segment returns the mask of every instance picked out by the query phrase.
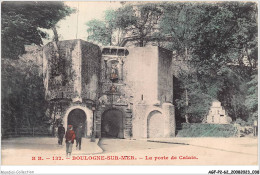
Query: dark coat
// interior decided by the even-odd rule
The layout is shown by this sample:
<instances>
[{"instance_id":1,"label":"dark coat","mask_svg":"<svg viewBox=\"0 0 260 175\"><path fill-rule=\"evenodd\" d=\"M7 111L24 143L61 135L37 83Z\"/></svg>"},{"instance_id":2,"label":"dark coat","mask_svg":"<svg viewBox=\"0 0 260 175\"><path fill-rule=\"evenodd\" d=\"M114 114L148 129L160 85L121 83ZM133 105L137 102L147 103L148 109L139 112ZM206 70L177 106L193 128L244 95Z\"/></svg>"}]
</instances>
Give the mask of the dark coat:
<instances>
[{"instance_id":1,"label":"dark coat","mask_svg":"<svg viewBox=\"0 0 260 175\"><path fill-rule=\"evenodd\" d=\"M72 130L67 130L65 137L66 139L66 143L69 141L71 141L71 143L74 143L75 136L75 132Z\"/></svg>"},{"instance_id":2,"label":"dark coat","mask_svg":"<svg viewBox=\"0 0 260 175\"><path fill-rule=\"evenodd\" d=\"M83 130L82 127L78 127L76 130L76 138L82 138L83 134Z\"/></svg>"},{"instance_id":3,"label":"dark coat","mask_svg":"<svg viewBox=\"0 0 260 175\"><path fill-rule=\"evenodd\" d=\"M59 136L63 136L65 133L65 128L63 126L59 126L58 129L58 134Z\"/></svg>"}]
</instances>

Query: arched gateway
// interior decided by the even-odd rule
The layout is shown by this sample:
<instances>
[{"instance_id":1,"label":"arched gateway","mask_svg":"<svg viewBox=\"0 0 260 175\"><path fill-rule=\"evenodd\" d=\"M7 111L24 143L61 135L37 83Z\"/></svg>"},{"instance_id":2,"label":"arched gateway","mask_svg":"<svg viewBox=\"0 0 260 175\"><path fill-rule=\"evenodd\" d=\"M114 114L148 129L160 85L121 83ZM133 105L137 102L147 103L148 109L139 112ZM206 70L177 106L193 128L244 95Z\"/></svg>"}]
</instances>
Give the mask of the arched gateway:
<instances>
[{"instance_id":1,"label":"arched gateway","mask_svg":"<svg viewBox=\"0 0 260 175\"><path fill-rule=\"evenodd\" d=\"M67 126L69 125L73 125L74 130L80 125L78 124L82 124L84 129L84 135L87 136L91 136L92 129L93 125L93 113L91 110L84 106L76 105L77 106L72 106L67 110L65 115L64 118L64 126L66 129L67 131Z\"/></svg>"},{"instance_id":2,"label":"arched gateway","mask_svg":"<svg viewBox=\"0 0 260 175\"><path fill-rule=\"evenodd\" d=\"M101 127L101 137L118 138L124 138L124 134L123 119L123 114L120 110L116 109L112 109L105 111L102 116Z\"/></svg>"},{"instance_id":3,"label":"arched gateway","mask_svg":"<svg viewBox=\"0 0 260 175\"><path fill-rule=\"evenodd\" d=\"M73 126L73 130L76 131L76 130L79 126L80 125L84 126L82 127L85 128L84 132L84 134L86 129L87 129L86 123L87 125L86 121L86 117L87 117L84 111L80 109L75 109L71 111L68 116L67 125L71 125Z\"/></svg>"}]
</instances>

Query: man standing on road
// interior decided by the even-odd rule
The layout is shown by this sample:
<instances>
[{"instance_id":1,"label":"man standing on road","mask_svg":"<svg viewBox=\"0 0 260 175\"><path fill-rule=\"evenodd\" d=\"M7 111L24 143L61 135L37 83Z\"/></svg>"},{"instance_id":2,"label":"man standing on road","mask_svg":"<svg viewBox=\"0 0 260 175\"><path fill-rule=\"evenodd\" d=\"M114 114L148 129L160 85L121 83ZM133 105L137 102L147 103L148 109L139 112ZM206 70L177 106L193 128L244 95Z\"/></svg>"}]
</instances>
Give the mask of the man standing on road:
<instances>
[{"instance_id":1,"label":"man standing on road","mask_svg":"<svg viewBox=\"0 0 260 175\"><path fill-rule=\"evenodd\" d=\"M76 130L76 148L80 150L81 150L81 142L83 134L82 124L80 124Z\"/></svg>"},{"instance_id":2,"label":"man standing on road","mask_svg":"<svg viewBox=\"0 0 260 175\"><path fill-rule=\"evenodd\" d=\"M66 153L67 157L70 157L72 152L72 147L74 142L75 136L75 132L71 129L73 129L73 126L72 125L68 125L68 129L65 136L66 140Z\"/></svg>"},{"instance_id":3,"label":"man standing on road","mask_svg":"<svg viewBox=\"0 0 260 175\"><path fill-rule=\"evenodd\" d=\"M63 138L65 134L65 129L61 123L60 126L58 128L58 144L61 145L62 145L63 141Z\"/></svg>"}]
</instances>

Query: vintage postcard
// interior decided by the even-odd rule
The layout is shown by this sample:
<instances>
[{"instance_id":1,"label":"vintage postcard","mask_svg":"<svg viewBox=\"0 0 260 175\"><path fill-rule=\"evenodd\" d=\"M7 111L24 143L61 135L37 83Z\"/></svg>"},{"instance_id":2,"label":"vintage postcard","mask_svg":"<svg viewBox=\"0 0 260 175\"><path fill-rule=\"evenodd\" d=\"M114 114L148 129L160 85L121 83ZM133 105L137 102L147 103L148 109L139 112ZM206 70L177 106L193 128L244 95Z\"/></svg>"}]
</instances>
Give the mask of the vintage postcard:
<instances>
[{"instance_id":1,"label":"vintage postcard","mask_svg":"<svg viewBox=\"0 0 260 175\"><path fill-rule=\"evenodd\" d=\"M254 1L134 1L78 1L1 1L1 8L1 129L1 165L8 165L176 165L258 165L258 12L258 3ZM205 173L214 174L258 174L260 169L227 170L213 170Z\"/></svg>"}]
</instances>

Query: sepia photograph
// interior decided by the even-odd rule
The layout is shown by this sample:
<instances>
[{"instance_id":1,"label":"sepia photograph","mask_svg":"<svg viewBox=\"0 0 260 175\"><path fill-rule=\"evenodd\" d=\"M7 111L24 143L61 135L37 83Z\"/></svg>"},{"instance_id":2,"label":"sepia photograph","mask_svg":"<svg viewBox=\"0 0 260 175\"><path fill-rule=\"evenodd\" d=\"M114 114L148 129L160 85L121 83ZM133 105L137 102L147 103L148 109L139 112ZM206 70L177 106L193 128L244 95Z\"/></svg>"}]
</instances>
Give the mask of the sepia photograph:
<instances>
[{"instance_id":1,"label":"sepia photograph","mask_svg":"<svg viewBox=\"0 0 260 175\"><path fill-rule=\"evenodd\" d=\"M1 1L1 166L61 166L65 165L87 167L95 165L108 166L159 166L163 165L182 166L183 170L187 166L240 166L241 169L225 169L221 167L204 171L205 174L259 174L258 137L258 1L252 1ZM1 170L1 174L36 174L36 172L21 168L14 170ZM88 172L75 170L75 174ZM250 170L247 166L254 166Z\"/></svg>"}]
</instances>

